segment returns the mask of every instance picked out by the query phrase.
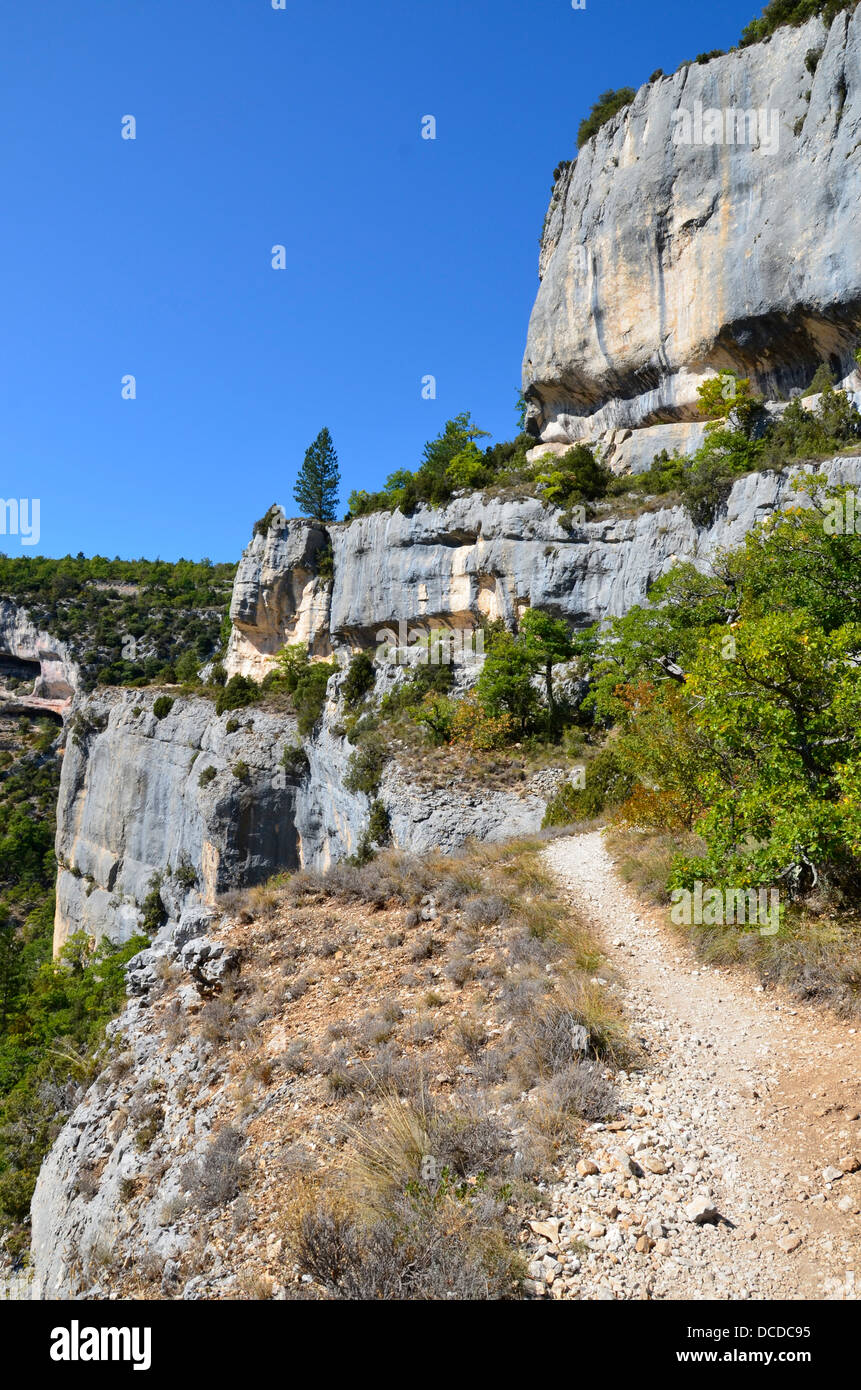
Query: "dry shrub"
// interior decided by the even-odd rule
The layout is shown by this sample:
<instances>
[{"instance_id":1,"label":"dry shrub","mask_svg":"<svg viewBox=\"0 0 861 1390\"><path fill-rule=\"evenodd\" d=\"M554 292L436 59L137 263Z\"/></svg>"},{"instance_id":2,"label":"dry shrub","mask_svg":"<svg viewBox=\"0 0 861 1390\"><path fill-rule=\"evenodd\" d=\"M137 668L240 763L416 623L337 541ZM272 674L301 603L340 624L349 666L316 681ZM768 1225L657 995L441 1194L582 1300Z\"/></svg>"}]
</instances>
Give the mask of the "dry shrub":
<instances>
[{"instance_id":1,"label":"dry shrub","mask_svg":"<svg viewBox=\"0 0 861 1390\"><path fill-rule=\"evenodd\" d=\"M201 1159L194 1163L187 1165L183 1173L183 1186L201 1212L226 1205L235 1197L248 1176L246 1168L238 1156L245 1139L239 1130L231 1126L225 1126L210 1142Z\"/></svg>"},{"instance_id":2,"label":"dry shrub","mask_svg":"<svg viewBox=\"0 0 861 1390\"><path fill-rule=\"evenodd\" d=\"M572 1132L572 1121L579 1120L593 1122L604 1120L617 1112L618 1100L602 1066L596 1062L587 1061L572 1064L560 1070L536 1088L532 1100L535 1120L541 1133L554 1138L568 1138Z\"/></svg>"},{"instance_id":3,"label":"dry shrub","mask_svg":"<svg viewBox=\"0 0 861 1390\"><path fill-rule=\"evenodd\" d=\"M355 1135L356 1155L347 1184L323 1188L317 1180L296 1186L287 1221L287 1248L302 1272L310 1274L333 1298L362 1300L473 1300L514 1296L522 1270L512 1243L513 1229L504 1198L492 1191L487 1175L498 1176L511 1151L500 1128L479 1109L443 1112L423 1093L407 1105L391 1091L384 1096L367 1128Z\"/></svg>"}]
</instances>

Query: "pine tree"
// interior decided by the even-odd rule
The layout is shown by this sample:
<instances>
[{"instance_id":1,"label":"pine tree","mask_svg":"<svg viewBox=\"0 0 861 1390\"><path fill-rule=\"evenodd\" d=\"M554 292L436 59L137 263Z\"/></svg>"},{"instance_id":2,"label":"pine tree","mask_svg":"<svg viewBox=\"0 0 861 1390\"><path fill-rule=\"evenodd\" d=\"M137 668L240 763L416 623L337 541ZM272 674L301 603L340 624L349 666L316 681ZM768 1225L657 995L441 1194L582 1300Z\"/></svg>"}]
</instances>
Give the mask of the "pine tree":
<instances>
[{"instance_id":1,"label":"pine tree","mask_svg":"<svg viewBox=\"0 0 861 1390\"><path fill-rule=\"evenodd\" d=\"M303 514L323 522L335 520L340 478L337 455L328 429L324 427L307 451L294 488L294 497Z\"/></svg>"}]
</instances>

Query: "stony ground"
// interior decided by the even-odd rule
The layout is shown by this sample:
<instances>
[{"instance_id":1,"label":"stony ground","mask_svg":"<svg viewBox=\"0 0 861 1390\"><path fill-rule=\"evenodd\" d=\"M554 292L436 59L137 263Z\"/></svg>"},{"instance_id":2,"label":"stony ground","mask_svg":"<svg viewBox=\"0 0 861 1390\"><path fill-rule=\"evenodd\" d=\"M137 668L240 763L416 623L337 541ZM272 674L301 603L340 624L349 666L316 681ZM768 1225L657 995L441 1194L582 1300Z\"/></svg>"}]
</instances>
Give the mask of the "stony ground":
<instances>
[{"instance_id":1,"label":"stony ground","mask_svg":"<svg viewBox=\"0 0 861 1390\"><path fill-rule=\"evenodd\" d=\"M620 1120L587 1129L578 1155L546 1193L546 1211L538 1211L530 1229L532 1295L565 1299L854 1299L861 1226L861 1040L855 1028L776 992L763 992L748 973L702 967L659 912L648 912L623 888L599 832L554 841L544 853L571 901L592 924L606 951L610 984L620 995L644 1050L644 1068L616 1078L623 1103Z\"/></svg>"}]
</instances>

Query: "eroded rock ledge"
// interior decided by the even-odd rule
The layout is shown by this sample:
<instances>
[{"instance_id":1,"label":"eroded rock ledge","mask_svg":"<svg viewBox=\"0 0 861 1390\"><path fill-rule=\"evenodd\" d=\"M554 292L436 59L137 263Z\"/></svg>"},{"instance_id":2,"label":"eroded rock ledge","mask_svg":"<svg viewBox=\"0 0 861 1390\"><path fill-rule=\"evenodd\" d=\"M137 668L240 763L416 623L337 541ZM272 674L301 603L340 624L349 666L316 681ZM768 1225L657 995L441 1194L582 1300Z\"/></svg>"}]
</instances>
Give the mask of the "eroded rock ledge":
<instances>
[{"instance_id":1,"label":"eroded rock ledge","mask_svg":"<svg viewBox=\"0 0 861 1390\"><path fill-rule=\"evenodd\" d=\"M531 319L522 373L531 431L545 443L608 439L621 429L669 422L680 452L685 452L684 423L696 421L696 389L705 376L728 369L747 376L767 399L807 386L819 362L829 362L837 378L859 387L852 354L861 326L861 9L837 15L829 29L820 19L776 32L770 40L679 71L640 88L631 104L590 139L556 184L545 223L540 256L541 283ZM780 114L774 146L762 131L752 143L675 143L676 111L761 110Z\"/></svg>"}]
</instances>

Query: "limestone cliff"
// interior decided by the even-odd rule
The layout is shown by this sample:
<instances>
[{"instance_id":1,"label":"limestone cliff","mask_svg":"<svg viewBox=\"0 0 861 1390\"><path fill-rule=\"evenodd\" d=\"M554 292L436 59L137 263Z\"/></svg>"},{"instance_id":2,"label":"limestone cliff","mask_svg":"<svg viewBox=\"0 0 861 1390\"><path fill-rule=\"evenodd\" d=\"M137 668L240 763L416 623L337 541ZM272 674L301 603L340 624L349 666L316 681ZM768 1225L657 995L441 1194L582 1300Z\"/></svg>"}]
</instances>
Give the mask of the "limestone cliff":
<instances>
[{"instance_id":1,"label":"limestone cliff","mask_svg":"<svg viewBox=\"0 0 861 1390\"><path fill-rule=\"evenodd\" d=\"M0 692L7 703L35 710L45 709L56 714L65 714L80 683L79 667L68 647L37 626L22 606L8 598L0 598ZM14 682L14 689L10 691L10 682Z\"/></svg>"},{"instance_id":2,"label":"limestone cliff","mask_svg":"<svg viewBox=\"0 0 861 1390\"><path fill-rule=\"evenodd\" d=\"M74 932L126 941L141 929L146 901L157 892L165 920L176 925L186 914L213 908L221 894L263 881L281 870L326 866L355 852L368 823L369 797L343 785L352 748L341 727L340 676L334 676L321 722L297 759L285 768L282 754L301 743L293 716L254 708L217 715L211 700L178 698L162 720L154 717L152 692L115 690L83 702L70 728L61 777L56 842L58 869L54 946L56 952ZM395 760L385 770L379 796L390 809L394 844L411 849L454 849L469 838L500 839L539 827L546 802L546 782L540 776L511 791L499 790L484 797L457 785L432 794L404 773ZM379 669L380 688L403 675L403 669L389 663Z\"/></svg>"},{"instance_id":3,"label":"limestone cliff","mask_svg":"<svg viewBox=\"0 0 861 1390\"><path fill-rule=\"evenodd\" d=\"M176 917L186 903L212 903L218 893L267 878L279 869L297 868L299 859L295 820L296 776L279 765L285 743L296 741L295 721L256 710L240 711L236 730L228 732L229 715L217 717L210 701L178 698L163 719L153 714L154 696L150 692L115 690L88 698L72 721L64 756L59 799L56 851L59 865L55 925L55 950L76 930L125 941L139 929L142 904L160 876L165 907Z\"/></svg>"},{"instance_id":4,"label":"limestone cliff","mask_svg":"<svg viewBox=\"0 0 861 1390\"><path fill-rule=\"evenodd\" d=\"M334 575L324 586L306 567L321 533L308 522L279 523L266 538L256 537L239 567L233 608L241 617L230 649L265 654L278 638L303 640L311 652L340 652L343 671L330 679L325 707L313 734L301 741L293 716L255 707L217 716L211 699L178 697L164 718L155 718L153 692L114 690L83 701L70 727L61 779L57 835L58 875L55 948L76 930L126 940L138 930L145 901L159 875L165 914L175 922L190 904L212 905L224 891L258 882L283 868L322 867L355 852L368 822L370 798L344 786L352 746L344 733L341 689L347 657L353 647L393 648L377 661L377 694L404 676L404 648L414 633L441 626L472 631L484 616L513 623L526 606L538 606L580 625L629 610L677 559L705 565L718 547L736 547L756 522L794 498L792 471L740 477L713 527L698 531L682 506L599 520L567 529L556 512L534 499L504 501L464 495L441 509L420 508L412 517L381 512L331 529ZM538 777L513 790L422 786L395 755L384 770L378 794L390 815L393 840L402 849L452 851L469 839L498 839L539 828L551 784ZM832 481L861 484L861 459L846 457L824 466ZM462 688L474 679L478 668L468 654L457 670ZM303 753L288 769L282 765L283 749L304 743Z\"/></svg>"},{"instance_id":5,"label":"limestone cliff","mask_svg":"<svg viewBox=\"0 0 861 1390\"><path fill-rule=\"evenodd\" d=\"M633 102L586 143L555 186L542 237L539 290L530 324L522 374L531 431L543 441L562 444L587 437L611 444L619 429L670 422L671 428L653 448L690 448L684 423L695 420L696 388L705 376L728 369L750 377L768 398L806 387L820 361L829 361L837 376L858 386L852 358L861 320L861 8L839 14L829 28L818 18L799 28L781 28L768 40L641 86ZM745 115L740 141L697 142L696 115L710 111ZM691 118L690 143L685 141L680 111Z\"/></svg>"},{"instance_id":6,"label":"limestone cliff","mask_svg":"<svg viewBox=\"0 0 861 1390\"><path fill-rule=\"evenodd\" d=\"M229 674L239 674L259 680L266 673L275 654L286 644L303 643L318 656L327 653L328 603L328 584L319 571L321 558L327 549L328 539L325 529L296 520L288 520L280 507L274 507L245 550L236 576L230 609L232 629L225 663Z\"/></svg>"}]
</instances>

